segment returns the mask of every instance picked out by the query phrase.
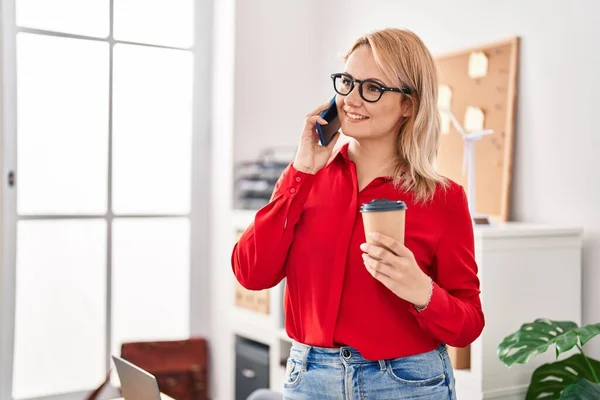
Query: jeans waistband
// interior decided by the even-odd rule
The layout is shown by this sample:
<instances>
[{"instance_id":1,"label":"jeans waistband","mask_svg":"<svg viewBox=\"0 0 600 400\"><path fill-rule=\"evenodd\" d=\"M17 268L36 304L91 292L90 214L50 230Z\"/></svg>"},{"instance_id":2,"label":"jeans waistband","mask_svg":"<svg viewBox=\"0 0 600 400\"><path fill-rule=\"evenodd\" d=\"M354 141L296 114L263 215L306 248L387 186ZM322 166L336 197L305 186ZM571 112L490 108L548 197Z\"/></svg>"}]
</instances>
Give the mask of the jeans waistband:
<instances>
[{"instance_id":1,"label":"jeans waistband","mask_svg":"<svg viewBox=\"0 0 600 400\"><path fill-rule=\"evenodd\" d=\"M354 364L375 363L379 363L382 367L386 360L369 360L364 358L359 351L349 346L329 348L307 345L293 340L290 356L304 363L325 363L329 364L338 363ZM446 353L446 346L442 344L437 348L432 351Z\"/></svg>"}]
</instances>

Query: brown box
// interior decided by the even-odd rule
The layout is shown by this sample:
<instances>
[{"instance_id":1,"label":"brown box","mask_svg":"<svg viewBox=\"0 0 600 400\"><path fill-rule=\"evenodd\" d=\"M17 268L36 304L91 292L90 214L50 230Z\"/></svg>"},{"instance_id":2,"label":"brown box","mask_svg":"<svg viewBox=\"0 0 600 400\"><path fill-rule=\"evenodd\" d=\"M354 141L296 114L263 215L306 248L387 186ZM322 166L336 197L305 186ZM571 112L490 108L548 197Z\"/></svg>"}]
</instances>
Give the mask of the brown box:
<instances>
[{"instance_id":1,"label":"brown box","mask_svg":"<svg viewBox=\"0 0 600 400\"><path fill-rule=\"evenodd\" d=\"M236 306L264 314L269 315L270 311L270 292L268 289L259 291L252 291L245 288L236 280L236 298L235 302Z\"/></svg>"},{"instance_id":2,"label":"brown box","mask_svg":"<svg viewBox=\"0 0 600 400\"><path fill-rule=\"evenodd\" d=\"M249 310L269 315L270 311L270 294L268 289L259 291L252 291L243 287L236 279L235 282L236 286L235 291L235 305ZM240 239L244 231L238 230L236 233L236 243Z\"/></svg>"},{"instance_id":3,"label":"brown box","mask_svg":"<svg viewBox=\"0 0 600 400\"><path fill-rule=\"evenodd\" d=\"M463 348L459 348L447 346L448 353L452 364L454 369L461 370L466 369L470 369L470 346Z\"/></svg>"}]
</instances>

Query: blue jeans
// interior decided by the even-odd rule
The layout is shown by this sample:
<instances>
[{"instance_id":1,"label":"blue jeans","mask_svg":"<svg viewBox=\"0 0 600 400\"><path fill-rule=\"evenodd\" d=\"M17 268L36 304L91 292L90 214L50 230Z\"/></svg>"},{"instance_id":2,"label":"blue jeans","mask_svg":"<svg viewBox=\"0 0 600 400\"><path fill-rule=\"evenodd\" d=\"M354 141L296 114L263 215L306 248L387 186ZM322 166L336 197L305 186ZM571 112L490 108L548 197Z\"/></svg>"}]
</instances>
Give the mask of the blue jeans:
<instances>
[{"instance_id":1,"label":"blue jeans","mask_svg":"<svg viewBox=\"0 0 600 400\"><path fill-rule=\"evenodd\" d=\"M323 348L306 345L294 342L287 362L283 392L285 400L392 400L405 399L456 400L453 370L445 344L432 351L411 356L394 359L375 361L366 360L352 347L330 348Z\"/></svg>"}]
</instances>

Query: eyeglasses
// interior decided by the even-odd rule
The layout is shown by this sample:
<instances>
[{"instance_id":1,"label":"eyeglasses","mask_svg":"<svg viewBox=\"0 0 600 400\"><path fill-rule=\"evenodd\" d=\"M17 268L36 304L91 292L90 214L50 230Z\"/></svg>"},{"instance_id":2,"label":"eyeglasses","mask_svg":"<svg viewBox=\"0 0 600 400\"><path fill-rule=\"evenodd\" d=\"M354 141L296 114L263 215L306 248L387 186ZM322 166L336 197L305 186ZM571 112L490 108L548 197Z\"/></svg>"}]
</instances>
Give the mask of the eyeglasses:
<instances>
[{"instance_id":1,"label":"eyeglasses","mask_svg":"<svg viewBox=\"0 0 600 400\"><path fill-rule=\"evenodd\" d=\"M360 85L358 86L360 97L364 100L373 103L378 101L386 91L391 92L396 92L406 94L412 94L412 90L406 86L402 88L392 87L388 87L373 79L359 80L354 78L350 75L345 73L336 73L331 75L333 82L335 91L339 94L345 96L350 94L354 88L356 82Z\"/></svg>"}]
</instances>

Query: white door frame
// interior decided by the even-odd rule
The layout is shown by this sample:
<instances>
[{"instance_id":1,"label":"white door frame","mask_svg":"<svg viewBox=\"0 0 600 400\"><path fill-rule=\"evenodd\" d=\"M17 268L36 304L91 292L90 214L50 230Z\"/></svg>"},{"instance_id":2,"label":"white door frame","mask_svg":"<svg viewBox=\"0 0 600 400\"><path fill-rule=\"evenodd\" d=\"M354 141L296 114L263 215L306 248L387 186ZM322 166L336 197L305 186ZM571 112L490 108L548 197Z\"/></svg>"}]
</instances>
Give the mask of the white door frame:
<instances>
[{"instance_id":1,"label":"white door frame","mask_svg":"<svg viewBox=\"0 0 600 400\"><path fill-rule=\"evenodd\" d=\"M15 317L16 257L16 192L15 187L9 187L8 178L9 173L16 170L16 78L16 45L15 0L0 0L0 36L1 40L0 47L0 144L2 162L0 193L0 227L1 231L0 238L0 349L0 399L11 399L12 391L14 336Z\"/></svg>"}]
</instances>

